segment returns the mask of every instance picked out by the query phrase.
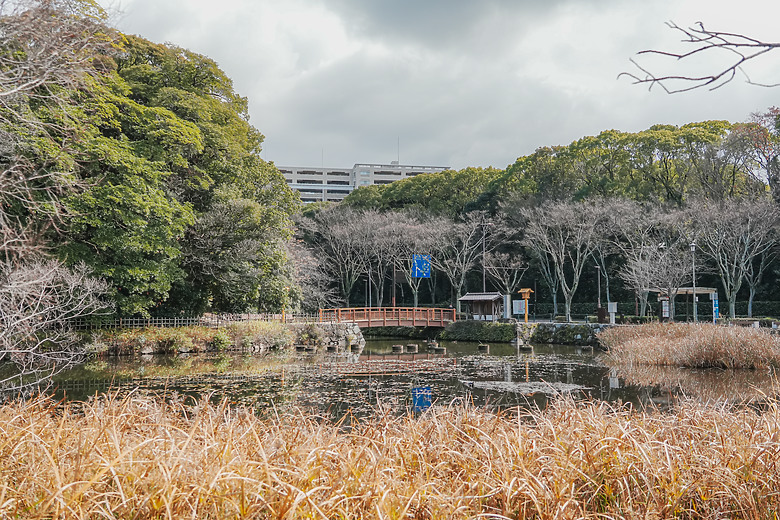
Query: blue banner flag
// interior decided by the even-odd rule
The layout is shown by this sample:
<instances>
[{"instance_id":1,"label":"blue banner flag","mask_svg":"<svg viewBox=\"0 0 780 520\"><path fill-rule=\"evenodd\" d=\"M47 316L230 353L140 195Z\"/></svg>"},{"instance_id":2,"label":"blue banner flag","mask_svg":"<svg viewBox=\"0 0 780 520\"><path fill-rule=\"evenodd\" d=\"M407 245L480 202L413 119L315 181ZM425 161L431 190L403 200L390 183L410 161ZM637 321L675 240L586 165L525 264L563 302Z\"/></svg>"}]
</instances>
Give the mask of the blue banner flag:
<instances>
[{"instance_id":1,"label":"blue banner flag","mask_svg":"<svg viewBox=\"0 0 780 520\"><path fill-rule=\"evenodd\" d=\"M424 387L416 387L412 388L412 394L413 412L418 413L423 412L430 408L432 404L432 392L430 386L426 386Z\"/></svg>"},{"instance_id":2,"label":"blue banner flag","mask_svg":"<svg viewBox=\"0 0 780 520\"><path fill-rule=\"evenodd\" d=\"M431 278L431 255L413 254L413 263L412 278Z\"/></svg>"}]
</instances>

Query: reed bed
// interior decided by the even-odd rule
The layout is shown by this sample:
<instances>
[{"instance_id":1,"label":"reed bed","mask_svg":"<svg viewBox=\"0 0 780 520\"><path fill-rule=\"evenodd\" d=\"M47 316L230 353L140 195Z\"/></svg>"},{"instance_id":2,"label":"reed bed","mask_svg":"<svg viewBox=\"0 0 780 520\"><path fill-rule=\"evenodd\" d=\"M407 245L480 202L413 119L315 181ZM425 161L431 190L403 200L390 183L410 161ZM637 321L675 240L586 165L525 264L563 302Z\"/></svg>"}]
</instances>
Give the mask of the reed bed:
<instances>
[{"instance_id":1,"label":"reed bed","mask_svg":"<svg viewBox=\"0 0 780 520\"><path fill-rule=\"evenodd\" d=\"M711 324L693 324L683 323L661 324L651 324L610 328L598 333L598 340L607 350L607 361L613 363L673 366L693 368L749 368L754 369L780 366L780 337L759 329L740 327L727 327Z\"/></svg>"},{"instance_id":2,"label":"reed bed","mask_svg":"<svg viewBox=\"0 0 780 520\"><path fill-rule=\"evenodd\" d=\"M648 413L562 398L545 411L514 417L489 414L472 408L436 409L419 417L382 415L347 426L301 413L260 418L247 409L202 403L194 407L131 396L123 399L101 398L88 403L79 411L44 398L0 406L0 518L148 519L297 518L457 519L462 518L775 518L780 508L780 407L772 403L762 412L683 403L672 413Z\"/></svg>"}]
</instances>

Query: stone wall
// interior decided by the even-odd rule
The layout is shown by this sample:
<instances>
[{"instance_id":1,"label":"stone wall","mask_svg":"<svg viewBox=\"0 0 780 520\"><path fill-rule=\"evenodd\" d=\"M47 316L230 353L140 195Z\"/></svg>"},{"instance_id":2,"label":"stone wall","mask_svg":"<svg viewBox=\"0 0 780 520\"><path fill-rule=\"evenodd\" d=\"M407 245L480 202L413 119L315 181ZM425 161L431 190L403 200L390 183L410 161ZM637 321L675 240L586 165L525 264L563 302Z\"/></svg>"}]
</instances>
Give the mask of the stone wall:
<instances>
[{"instance_id":1,"label":"stone wall","mask_svg":"<svg viewBox=\"0 0 780 520\"><path fill-rule=\"evenodd\" d=\"M544 343L565 344L583 346L598 346L598 341L596 337L597 332L612 325L607 324L565 323L527 323L519 322L517 325L517 336L523 344L536 343Z\"/></svg>"},{"instance_id":2,"label":"stone wall","mask_svg":"<svg viewBox=\"0 0 780 520\"><path fill-rule=\"evenodd\" d=\"M295 343L296 347L302 347L308 350L324 350L340 352L354 350L362 350L365 346L365 339L359 326L354 323L311 323L307 324L290 324L296 338Z\"/></svg>"}]
</instances>

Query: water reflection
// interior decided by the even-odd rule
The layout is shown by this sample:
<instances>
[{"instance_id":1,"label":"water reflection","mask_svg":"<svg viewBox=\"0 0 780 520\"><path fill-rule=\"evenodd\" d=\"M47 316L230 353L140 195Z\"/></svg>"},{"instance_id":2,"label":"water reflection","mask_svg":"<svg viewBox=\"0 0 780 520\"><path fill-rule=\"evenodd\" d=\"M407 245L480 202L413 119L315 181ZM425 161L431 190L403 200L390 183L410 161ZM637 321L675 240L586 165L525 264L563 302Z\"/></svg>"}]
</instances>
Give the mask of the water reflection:
<instances>
[{"instance_id":1,"label":"water reflection","mask_svg":"<svg viewBox=\"0 0 780 520\"><path fill-rule=\"evenodd\" d=\"M610 373L618 374L627 384L643 388L646 394L647 389L654 388L660 389L672 394L676 397L690 397L705 402L720 402L725 401L738 402L758 400L777 394L777 375L774 370L758 370L686 369L674 367L637 366L621 366L612 368Z\"/></svg>"},{"instance_id":2,"label":"water reflection","mask_svg":"<svg viewBox=\"0 0 780 520\"><path fill-rule=\"evenodd\" d=\"M105 360L79 367L57 380L57 395L68 399L83 400L96 393L111 390L121 394L131 392L169 397L201 399L205 395L215 402L224 399L261 410L300 407L337 417L347 414L366 415L381 407L401 414L412 408L412 387L430 387L434 406L465 402L494 409L513 407L544 407L552 396L564 393L580 398L591 398L629 403L639 407L670 405L682 394L704 400L743 399L773 392L774 375L768 372L742 371L696 371L647 367L636 368L607 366L593 350L564 346L537 346L528 352L507 344L495 344L487 351L475 343L441 343L447 354L429 353L421 343L419 353L393 353L392 347L398 340L368 341L363 353L276 354L260 357L237 355L138 358Z\"/></svg>"}]
</instances>

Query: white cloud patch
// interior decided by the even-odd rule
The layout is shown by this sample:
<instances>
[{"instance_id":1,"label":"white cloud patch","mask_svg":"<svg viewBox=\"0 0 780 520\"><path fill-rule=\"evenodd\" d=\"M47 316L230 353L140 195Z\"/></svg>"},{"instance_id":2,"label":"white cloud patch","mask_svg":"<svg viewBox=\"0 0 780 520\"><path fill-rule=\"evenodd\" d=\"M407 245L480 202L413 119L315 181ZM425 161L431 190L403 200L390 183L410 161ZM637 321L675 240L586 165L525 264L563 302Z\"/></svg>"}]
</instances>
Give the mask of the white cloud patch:
<instances>
[{"instance_id":1,"label":"white cloud patch","mask_svg":"<svg viewBox=\"0 0 780 520\"><path fill-rule=\"evenodd\" d=\"M309 0L227 0L217 3L200 0L124 0L118 28L157 41L168 41L215 59L235 83L236 91L249 98L252 121L266 136L265 157L279 164L350 166L355 162L396 160L399 149L401 162L462 167L491 165L503 167L540 146L567 144L576 138L613 128L634 132L658 123L682 124L703 119L745 120L749 113L778 103L780 90L745 85L741 78L719 91L670 96L616 79L620 72L631 70L630 57L643 48L676 49L680 37L662 24L669 19L688 26L701 19L709 28L741 31L772 39L780 4L761 0L744 0L738 7L724 0L648 0L644 2L549 0L463 0L397 1L332 0L326 3ZM753 79L780 81L780 51L762 61Z\"/></svg>"}]
</instances>

